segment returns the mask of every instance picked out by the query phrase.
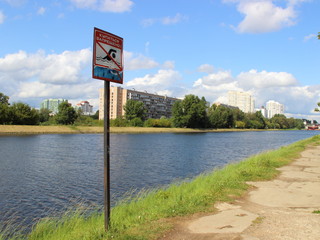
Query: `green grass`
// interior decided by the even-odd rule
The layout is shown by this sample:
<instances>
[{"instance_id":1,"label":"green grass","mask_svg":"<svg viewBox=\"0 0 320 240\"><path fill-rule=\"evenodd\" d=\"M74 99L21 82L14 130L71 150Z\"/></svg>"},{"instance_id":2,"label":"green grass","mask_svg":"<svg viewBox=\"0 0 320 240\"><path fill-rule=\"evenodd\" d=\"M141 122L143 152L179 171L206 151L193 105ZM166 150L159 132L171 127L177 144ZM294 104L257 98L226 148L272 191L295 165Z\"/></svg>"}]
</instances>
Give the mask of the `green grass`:
<instances>
[{"instance_id":1,"label":"green grass","mask_svg":"<svg viewBox=\"0 0 320 240\"><path fill-rule=\"evenodd\" d=\"M96 240L101 239L140 240L155 239L171 227L167 218L178 216L183 216L198 212L209 211L213 211L213 204L218 201L229 201L243 194L249 187L245 181L251 181L268 180L274 178L278 173L277 168L289 163L299 156L299 153L304 150L307 145L314 144L320 145L320 135L315 137L297 142L288 146L272 151L253 156L239 163L231 164L207 174L202 174L192 180L173 184L166 188L150 190L141 192L137 195L124 200L112 209L110 227L108 233L104 232L103 215L97 211L89 215L84 211L79 210L65 215L59 218L51 218L44 219L35 225L31 233L23 238L30 240L75 240ZM23 239L20 235L12 240ZM5 240L4 236L0 236L0 240Z\"/></svg>"},{"instance_id":2,"label":"green grass","mask_svg":"<svg viewBox=\"0 0 320 240\"><path fill-rule=\"evenodd\" d=\"M316 210L311 213L317 214L320 214L320 210Z\"/></svg>"}]
</instances>

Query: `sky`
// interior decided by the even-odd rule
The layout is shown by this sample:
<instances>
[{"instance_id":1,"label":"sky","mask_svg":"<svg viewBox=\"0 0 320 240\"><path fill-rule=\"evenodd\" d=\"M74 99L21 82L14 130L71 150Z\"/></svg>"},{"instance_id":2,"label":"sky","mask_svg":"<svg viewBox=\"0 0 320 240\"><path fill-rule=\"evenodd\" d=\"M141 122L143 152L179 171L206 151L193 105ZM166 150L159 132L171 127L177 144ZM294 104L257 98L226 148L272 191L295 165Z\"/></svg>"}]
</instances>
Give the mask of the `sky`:
<instances>
[{"instance_id":1,"label":"sky","mask_svg":"<svg viewBox=\"0 0 320 240\"><path fill-rule=\"evenodd\" d=\"M254 97L256 108L266 105L266 101L273 100L285 105L285 113L287 117L303 118L320 121L320 114L315 113L314 109L320 101L320 61L319 57L320 45L317 35L320 30L320 1L316 0L48 0L44 1L28 0L0 0L0 92L10 97L10 103L23 102L38 109L42 101L49 98L63 98L74 104L87 99L96 111L99 103L99 88L103 88L103 80L92 79L93 31L95 27L122 37L124 46L124 83L110 85L173 97L182 98L188 94L203 96L211 103L218 102L228 104L227 93L231 90L249 92Z\"/></svg>"}]
</instances>

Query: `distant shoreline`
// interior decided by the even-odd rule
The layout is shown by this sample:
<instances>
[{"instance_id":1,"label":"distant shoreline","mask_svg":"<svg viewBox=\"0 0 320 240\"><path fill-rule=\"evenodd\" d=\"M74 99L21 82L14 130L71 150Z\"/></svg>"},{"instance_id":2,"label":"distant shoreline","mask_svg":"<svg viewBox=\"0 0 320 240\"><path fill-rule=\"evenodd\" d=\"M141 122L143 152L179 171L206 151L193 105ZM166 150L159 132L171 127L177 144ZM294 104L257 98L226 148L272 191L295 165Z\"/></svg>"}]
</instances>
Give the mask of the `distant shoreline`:
<instances>
[{"instance_id":1,"label":"distant shoreline","mask_svg":"<svg viewBox=\"0 0 320 240\"><path fill-rule=\"evenodd\" d=\"M104 132L104 128L96 126L66 126L62 125L58 126L40 126L18 125L0 125L0 135L21 135L44 134L96 134ZM200 129L178 128L158 128L136 127L110 127L110 132L113 133L190 133L213 132L223 132L246 131L266 131L265 129L261 130L253 129Z\"/></svg>"}]
</instances>

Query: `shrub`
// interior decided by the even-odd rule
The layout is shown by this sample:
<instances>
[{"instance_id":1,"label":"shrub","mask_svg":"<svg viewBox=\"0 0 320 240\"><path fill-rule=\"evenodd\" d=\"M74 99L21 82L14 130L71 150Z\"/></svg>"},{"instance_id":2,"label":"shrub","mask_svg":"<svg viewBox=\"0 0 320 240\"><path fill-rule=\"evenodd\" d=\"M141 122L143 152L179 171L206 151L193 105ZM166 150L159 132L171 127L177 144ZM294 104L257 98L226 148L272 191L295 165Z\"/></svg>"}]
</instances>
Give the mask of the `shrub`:
<instances>
[{"instance_id":1,"label":"shrub","mask_svg":"<svg viewBox=\"0 0 320 240\"><path fill-rule=\"evenodd\" d=\"M143 120L142 122L141 118L137 118L139 117L135 118L130 121L129 120L129 125L133 127L142 127L143 125Z\"/></svg>"},{"instance_id":2,"label":"shrub","mask_svg":"<svg viewBox=\"0 0 320 240\"><path fill-rule=\"evenodd\" d=\"M162 119L153 119L151 118L145 121L144 126L147 127L159 127L170 128L172 125L171 120L164 117L160 118Z\"/></svg>"},{"instance_id":3,"label":"shrub","mask_svg":"<svg viewBox=\"0 0 320 240\"><path fill-rule=\"evenodd\" d=\"M110 121L110 126L113 127L124 127L128 126L128 120L127 120L122 117L118 117L120 118L112 119Z\"/></svg>"}]
</instances>

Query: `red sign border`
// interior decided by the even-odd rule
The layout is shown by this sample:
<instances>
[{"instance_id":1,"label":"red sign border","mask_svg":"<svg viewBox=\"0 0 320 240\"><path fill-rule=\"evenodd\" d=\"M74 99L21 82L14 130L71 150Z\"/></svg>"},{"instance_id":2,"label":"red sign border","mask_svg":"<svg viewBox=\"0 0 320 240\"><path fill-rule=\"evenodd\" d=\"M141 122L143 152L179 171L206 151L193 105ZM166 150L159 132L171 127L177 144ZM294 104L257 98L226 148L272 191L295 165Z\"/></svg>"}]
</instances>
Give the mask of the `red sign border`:
<instances>
[{"instance_id":1,"label":"red sign border","mask_svg":"<svg viewBox=\"0 0 320 240\"><path fill-rule=\"evenodd\" d=\"M123 38L120 37L116 35L100 29L95 27L94 26L93 41L93 52L92 71L92 77L96 79L113 82L122 84L123 82ZM96 33L97 31L107 36L118 39L121 43L121 65L119 66L113 59L109 54L107 51L106 53L119 68L120 69L117 69L109 68L99 64L96 64L96 44L99 44L100 46L99 42L102 42L96 39ZM108 78L101 77L97 76L94 75L94 67L97 66L104 68L116 71L120 79L120 81Z\"/></svg>"}]
</instances>

